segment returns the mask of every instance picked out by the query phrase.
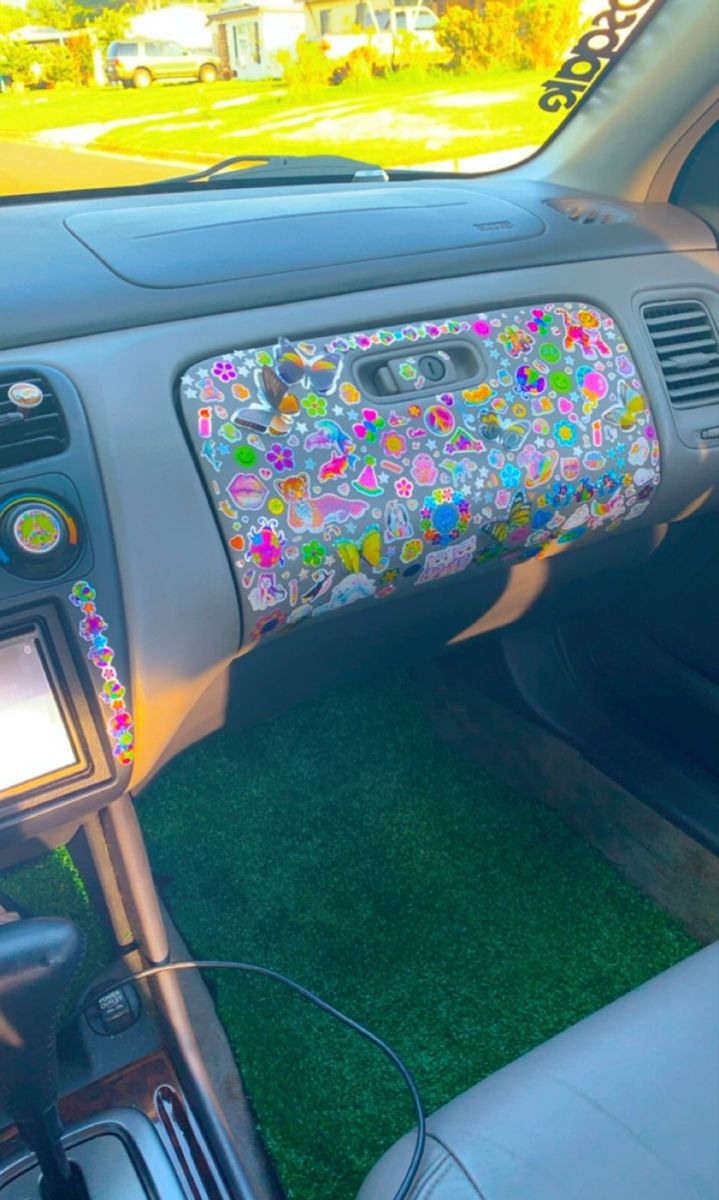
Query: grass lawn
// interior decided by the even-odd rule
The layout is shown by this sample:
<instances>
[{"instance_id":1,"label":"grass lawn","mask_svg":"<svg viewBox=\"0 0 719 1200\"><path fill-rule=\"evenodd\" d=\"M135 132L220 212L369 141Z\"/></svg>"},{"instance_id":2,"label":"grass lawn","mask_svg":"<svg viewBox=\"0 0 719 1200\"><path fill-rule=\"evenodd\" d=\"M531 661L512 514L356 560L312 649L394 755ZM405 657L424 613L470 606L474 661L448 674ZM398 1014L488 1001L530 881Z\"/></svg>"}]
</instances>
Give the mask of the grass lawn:
<instances>
[{"instance_id":1,"label":"grass lawn","mask_svg":"<svg viewBox=\"0 0 719 1200\"><path fill-rule=\"evenodd\" d=\"M28 135L46 140L48 130L52 139L107 151L152 157L207 160L247 153L275 154L330 153L350 155L393 166L438 162L452 166L472 156L541 144L555 128L559 117L539 110L540 84L547 72L503 72L467 78L437 74L422 78L406 73L384 80L347 84L297 96L271 82L255 84L236 81L211 85L156 86L145 91L102 89L40 93L0 97L0 137Z\"/></svg>"}]
</instances>

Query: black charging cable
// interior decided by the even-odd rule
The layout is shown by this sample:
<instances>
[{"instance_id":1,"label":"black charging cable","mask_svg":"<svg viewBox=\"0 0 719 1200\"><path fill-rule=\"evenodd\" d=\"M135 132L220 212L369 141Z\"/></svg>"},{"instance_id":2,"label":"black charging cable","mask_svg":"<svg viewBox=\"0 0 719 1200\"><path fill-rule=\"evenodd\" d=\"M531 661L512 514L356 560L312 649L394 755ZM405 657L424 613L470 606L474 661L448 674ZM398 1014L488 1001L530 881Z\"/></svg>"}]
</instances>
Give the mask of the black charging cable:
<instances>
[{"instance_id":1,"label":"black charging cable","mask_svg":"<svg viewBox=\"0 0 719 1200\"><path fill-rule=\"evenodd\" d=\"M417 1123L414 1147L410 1162L401 1183L392 1200L406 1200L417 1174L424 1151L426 1137L425 1116L422 1102L417 1086L411 1073L399 1055L377 1035L353 1019L344 1014L310 990L278 972L255 964L236 961L212 960L191 960L170 962L151 967L112 982L113 988L168 972L173 972L191 969L227 969L259 975L282 984L359 1034L380 1050L393 1064L401 1074L411 1096L415 1111ZM81 1012L97 1003L97 996L80 1005Z\"/></svg>"}]
</instances>

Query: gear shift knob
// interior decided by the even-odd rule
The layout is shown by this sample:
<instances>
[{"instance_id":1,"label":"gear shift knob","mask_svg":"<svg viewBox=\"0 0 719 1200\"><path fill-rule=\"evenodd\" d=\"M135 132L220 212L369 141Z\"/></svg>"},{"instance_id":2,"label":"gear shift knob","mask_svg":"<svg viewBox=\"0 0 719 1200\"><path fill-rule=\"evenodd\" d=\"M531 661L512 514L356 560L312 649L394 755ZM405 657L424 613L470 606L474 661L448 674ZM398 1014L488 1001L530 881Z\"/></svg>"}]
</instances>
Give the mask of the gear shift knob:
<instances>
[{"instance_id":1,"label":"gear shift knob","mask_svg":"<svg viewBox=\"0 0 719 1200\"><path fill-rule=\"evenodd\" d=\"M61 1140L62 1128L57 1109L56 1021L69 986L83 957L85 940L76 925L64 919L49 917L15 921L0 925L0 1105L17 1123L20 1133L37 1156L43 1176L43 1190L47 1200L78 1200L85 1192L79 1173L68 1162Z\"/></svg>"}]
</instances>

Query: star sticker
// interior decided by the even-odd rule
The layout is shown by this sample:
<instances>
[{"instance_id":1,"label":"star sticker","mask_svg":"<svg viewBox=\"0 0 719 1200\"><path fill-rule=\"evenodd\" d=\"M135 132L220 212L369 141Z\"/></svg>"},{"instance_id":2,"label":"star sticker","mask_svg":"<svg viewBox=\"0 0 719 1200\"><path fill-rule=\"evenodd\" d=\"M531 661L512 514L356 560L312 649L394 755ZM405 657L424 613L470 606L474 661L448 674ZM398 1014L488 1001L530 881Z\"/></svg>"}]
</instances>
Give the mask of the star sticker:
<instances>
[{"instance_id":1,"label":"star sticker","mask_svg":"<svg viewBox=\"0 0 719 1200\"><path fill-rule=\"evenodd\" d=\"M308 428L307 423L301 422L296 425L296 427L299 433L305 434L308 432Z\"/></svg>"},{"instance_id":2,"label":"star sticker","mask_svg":"<svg viewBox=\"0 0 719 1200\"><path fill-rule=\"evenodd\" d=\"M335 405L332 410L333 414L337 416L341 416L345 410L339 405Z\"/></svg>"},{"instance_id":3,"label":"star sticker","mask_svg":"<svg viewBox=\"0 0 719 1200\"><path fill-rule=\"evenodd\" d=\"M388 482L389 476L384 472L378 474L378 481L383 485Z\"/></svg>"},{"instance_id":4,"label":"star sticker","mask_svg":"<svg viewBox=\"0 0 719 1200\"><path fill-rule=\"evenodd\" d=\"M316 465L315 461L312 457L308 457L305 461L305 466L309 471L313 471Z\"/></svg>"}]
</instances>

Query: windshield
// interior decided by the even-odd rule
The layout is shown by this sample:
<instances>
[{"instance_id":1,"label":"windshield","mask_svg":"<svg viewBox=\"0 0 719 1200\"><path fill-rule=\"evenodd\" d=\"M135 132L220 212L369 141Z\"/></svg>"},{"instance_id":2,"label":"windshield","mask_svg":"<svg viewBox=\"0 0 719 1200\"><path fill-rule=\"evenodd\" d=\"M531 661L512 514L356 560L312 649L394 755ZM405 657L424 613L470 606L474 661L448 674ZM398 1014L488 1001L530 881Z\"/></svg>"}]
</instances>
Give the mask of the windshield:
<instances>
[{"instance_id":1,"label":"windshield","mask_svg":"<svg viewBox=\"0 0 719 1200\"><path fill-rule=\"evenodd\" d=\"M384 167L475 173L494 172L533 155L580 104L662 0L472 0L390 5L386 0L265 0L158 4L158 0L104 3L99 0L0 0L0 195L142 185L237 155L344 155Z\"/></svg>"}]
</instances>

